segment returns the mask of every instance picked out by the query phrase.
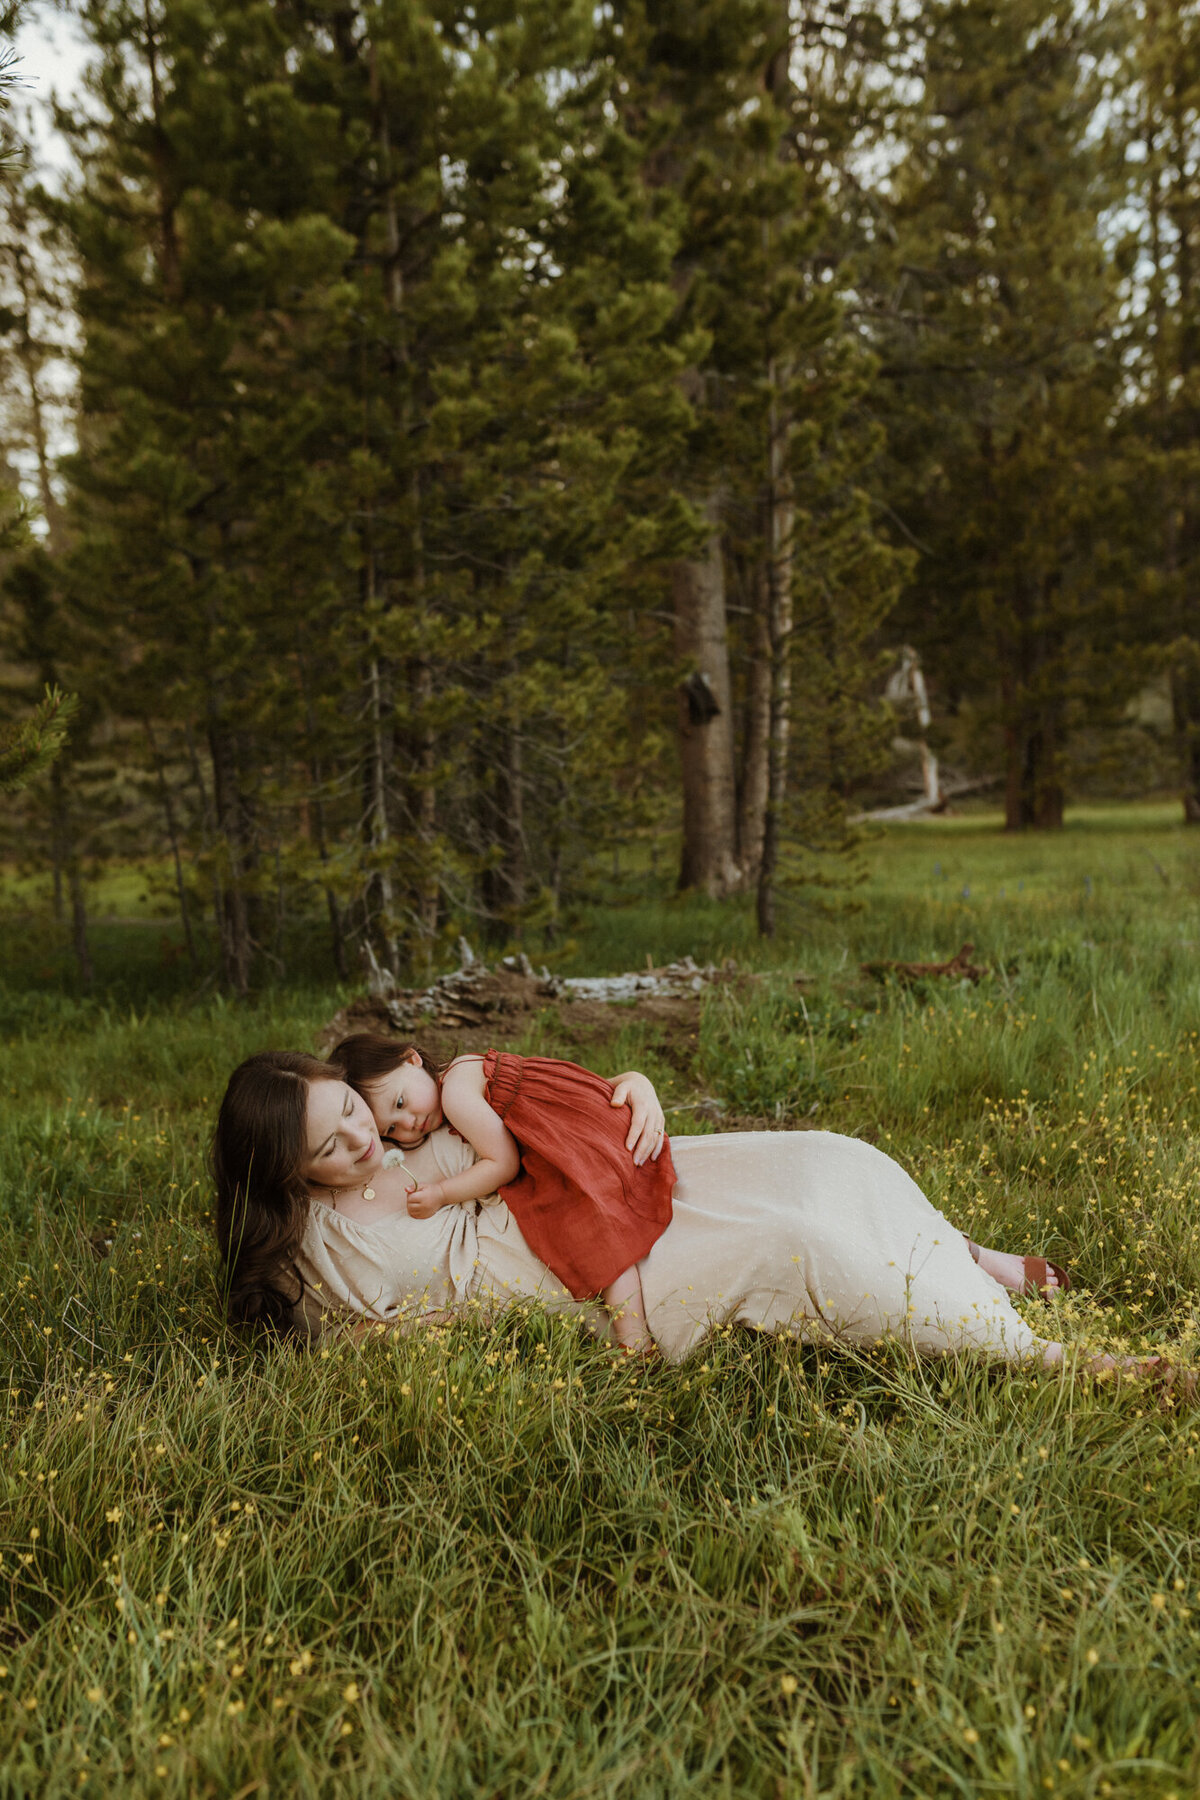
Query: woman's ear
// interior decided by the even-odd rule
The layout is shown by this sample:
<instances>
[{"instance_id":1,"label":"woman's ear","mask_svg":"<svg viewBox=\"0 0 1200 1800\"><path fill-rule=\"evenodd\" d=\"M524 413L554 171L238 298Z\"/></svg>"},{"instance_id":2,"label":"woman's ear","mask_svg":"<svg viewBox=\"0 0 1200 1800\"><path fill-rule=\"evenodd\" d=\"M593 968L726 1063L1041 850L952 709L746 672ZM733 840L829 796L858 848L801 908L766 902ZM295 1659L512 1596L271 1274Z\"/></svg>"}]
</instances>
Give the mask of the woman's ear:
<instances>
[{"instance_id":1,"label":"woman's ear","mask_svg":"<svg viewBox=\"0 0 1200 1800\"><path fill-rule=\"evenodd\" d=\"M420 1053L416 1048L411 1048L405 1055L402 1060L405 1064L418 1067L423 1066Z\"/></svg>"}]
</instances>

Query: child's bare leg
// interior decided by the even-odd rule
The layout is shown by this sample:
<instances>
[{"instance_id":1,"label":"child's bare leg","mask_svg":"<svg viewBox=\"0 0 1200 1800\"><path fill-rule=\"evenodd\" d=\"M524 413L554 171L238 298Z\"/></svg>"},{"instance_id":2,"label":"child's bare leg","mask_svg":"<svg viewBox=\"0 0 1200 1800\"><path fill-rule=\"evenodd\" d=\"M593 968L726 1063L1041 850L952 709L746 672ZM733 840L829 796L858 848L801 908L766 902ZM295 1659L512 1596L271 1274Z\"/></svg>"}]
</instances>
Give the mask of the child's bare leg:
<instances>
[{"instance_id":1,"label":"child's bare leg","mask_svg":"<svg viewBox=\"0 0 1200 1800\"><path fill-rule=\"evenodd\" d=\"M655 1346L646 1322L644 1299L637 1266L631 1266L603 1291L602 1298L611 1315L614 1338L623 1349L645 1352L653 1350Z\"/></svg>"}]
</instances>

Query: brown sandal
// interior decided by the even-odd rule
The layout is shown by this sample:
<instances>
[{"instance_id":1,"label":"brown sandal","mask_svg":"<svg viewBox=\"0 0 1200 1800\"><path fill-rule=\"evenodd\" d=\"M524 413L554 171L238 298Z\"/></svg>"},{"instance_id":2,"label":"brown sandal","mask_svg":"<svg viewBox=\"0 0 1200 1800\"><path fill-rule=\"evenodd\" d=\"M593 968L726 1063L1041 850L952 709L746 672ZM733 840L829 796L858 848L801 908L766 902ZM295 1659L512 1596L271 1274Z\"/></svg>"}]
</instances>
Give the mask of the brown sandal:
<instances>
[{"instance_id":1,"label":"brown sandal","mask_svg":"<svg viewBox=\"0 0 1200 1800\"><path fill-rule=\"evenodd\" d=\"M1065 1293L1071 1289L1072 1283L1067 1269L1040 1257L1028 1256L1022 1259L1026 1283L1022 1291L1022 1297L1048 1299L1053 1292ZM978 1264L980 1247L964 1232L964 1240L974 1261ZM1047 1288L1048 1277L1051 1273L1057 1278L1057 1289Z\"/></svg>"},{"instance_id":2,"label":"brown sandal","mask_svg":"<svg viewBox=\"0 0 1200 1800\"><path fill-rule=\"evenodd\" d=\"M1053 1293L1064 1293L1070 1290L1072 1285L1069 1274L1065 1268L1040 1257L1028 1256L1023 1258L1026 1283L1023 1293L1025 1297L1037 1296L1046 1300ZM1048 1288L1047 1283L1050 1273L1057 1278L1057 1289Z\"/></svg>"}]
</instances>

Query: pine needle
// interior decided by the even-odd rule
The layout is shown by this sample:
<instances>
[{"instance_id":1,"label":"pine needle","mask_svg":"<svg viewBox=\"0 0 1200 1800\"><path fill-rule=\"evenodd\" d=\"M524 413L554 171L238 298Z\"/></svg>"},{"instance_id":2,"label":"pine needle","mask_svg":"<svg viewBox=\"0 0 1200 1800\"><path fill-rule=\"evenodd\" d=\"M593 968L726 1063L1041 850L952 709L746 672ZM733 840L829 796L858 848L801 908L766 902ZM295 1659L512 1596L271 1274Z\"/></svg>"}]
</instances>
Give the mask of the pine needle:
<instances>
[{"instance_id":1,"label":"pine needle","mask_svg":"<svg viewBox=\"0 0 1200 1800\"><path fill-rule=\"evenodd\" d=\"M78 697L48 685L41 701L30 718L0 736L0 793L9 793L21 790L53 763L65 745L69 724L78 707Z\"/></svg>"}]
</instances>

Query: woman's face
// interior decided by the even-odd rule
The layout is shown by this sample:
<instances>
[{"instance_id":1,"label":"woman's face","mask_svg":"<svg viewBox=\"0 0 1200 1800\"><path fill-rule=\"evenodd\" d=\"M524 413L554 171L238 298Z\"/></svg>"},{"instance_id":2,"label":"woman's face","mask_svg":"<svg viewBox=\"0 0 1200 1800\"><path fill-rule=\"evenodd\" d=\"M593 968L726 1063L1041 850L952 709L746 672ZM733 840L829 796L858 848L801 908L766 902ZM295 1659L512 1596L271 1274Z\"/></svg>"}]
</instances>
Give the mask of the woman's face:
<instances>
[{"instance_id":1,"label":"woman's face","mask_svg":"<svg viewBox=\"0 0 1200 1800\"><path fill-rule=\"evenodd\" d=\"M302 1177L312 1185L333 1189L360 1187L381 1170L383 1150L367 1103L345 1083L336 1079L309 1082L306 1115L306 1158L301 1168Z\"/></svg>"},{"instance_id":2,"label":"woman's face","mask_svg":"<svg viewBox=\"0 0 1200 1800\"><path fill-rule=\"evenodd\" d=\"M443 1122L439 1083L424 1068L417 1053L411 1050L405 1059L394 1071L365 1088L374 1122L379 1134L404 1147L416 1146Z\"/></svg>"}]
</instances>

